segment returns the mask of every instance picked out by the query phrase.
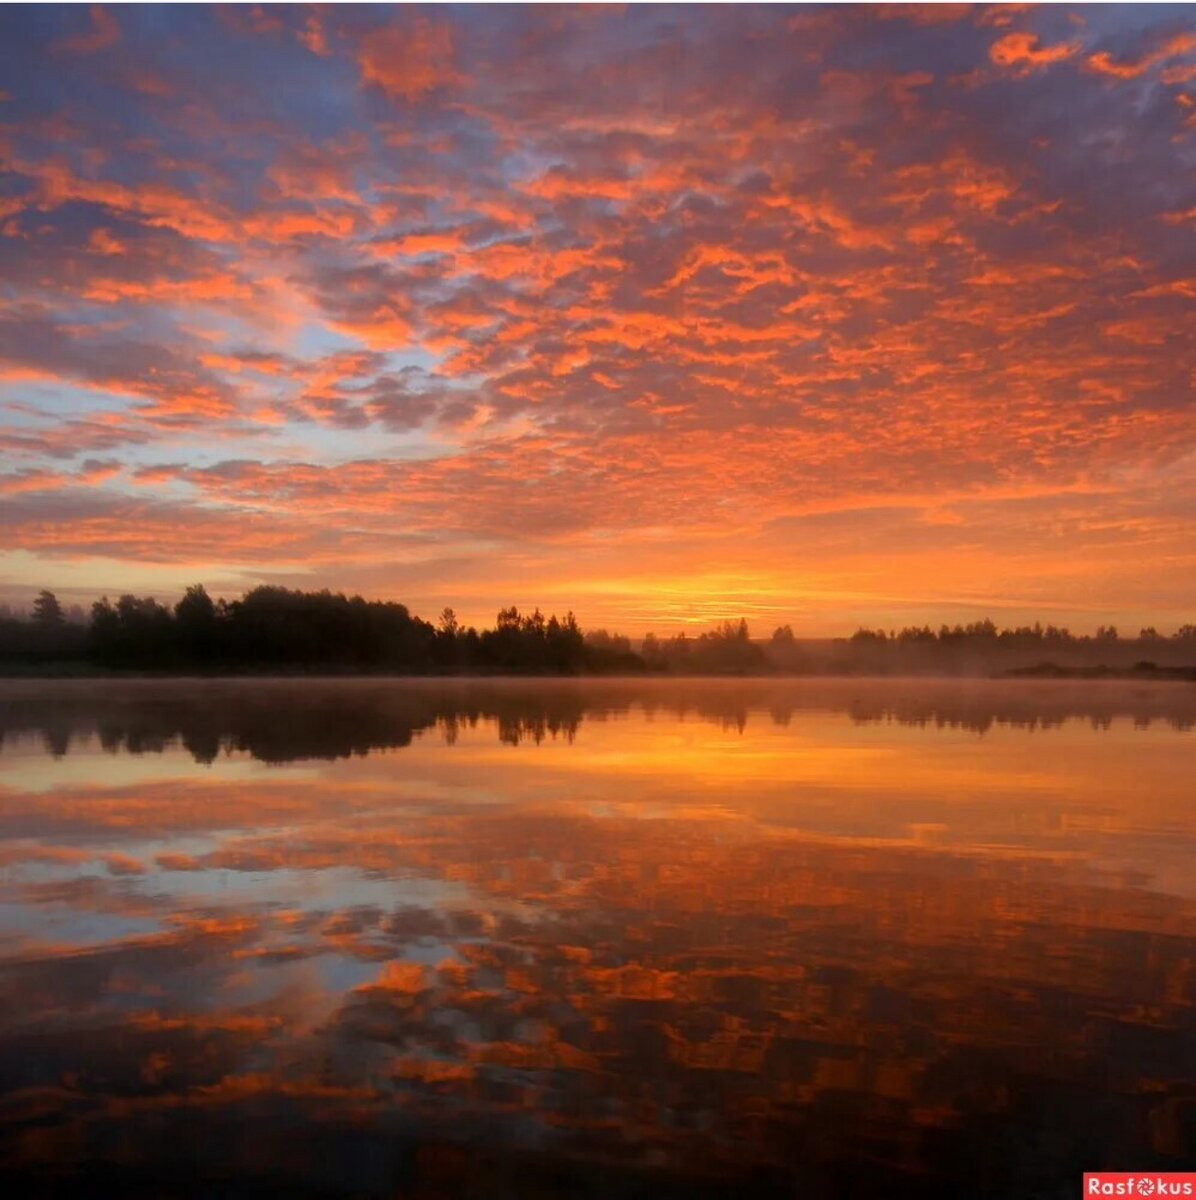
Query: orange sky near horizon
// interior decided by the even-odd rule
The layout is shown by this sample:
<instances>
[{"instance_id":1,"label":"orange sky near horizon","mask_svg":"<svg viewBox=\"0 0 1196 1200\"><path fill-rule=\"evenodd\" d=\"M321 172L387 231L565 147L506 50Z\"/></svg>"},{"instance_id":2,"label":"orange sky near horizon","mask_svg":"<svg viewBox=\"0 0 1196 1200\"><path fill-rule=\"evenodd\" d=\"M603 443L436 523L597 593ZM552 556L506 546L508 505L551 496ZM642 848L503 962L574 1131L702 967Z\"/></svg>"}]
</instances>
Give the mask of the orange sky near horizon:
<instances>
[{"instance_id":1,"label":"orange sky near horizon","mask_svg":"<svg viewBox=\"0 0 1196 1200\"><path fill-rule=\"evenodd\" d=\"M1196 21L1192 9L1124 6L119 7L51 5L0 9L0 599L21 606L43 585L71 604L130 590L172 600L193 581L226 596L264 582L398 599L432 620L445 604L480 625L506 604L576 612L583 625L662 633L745 615L758 636L785 622L805 637L843 634L858 626L978 620L1173 628L1196 619L1196 319Z\"/></svg>"}]
</instances>

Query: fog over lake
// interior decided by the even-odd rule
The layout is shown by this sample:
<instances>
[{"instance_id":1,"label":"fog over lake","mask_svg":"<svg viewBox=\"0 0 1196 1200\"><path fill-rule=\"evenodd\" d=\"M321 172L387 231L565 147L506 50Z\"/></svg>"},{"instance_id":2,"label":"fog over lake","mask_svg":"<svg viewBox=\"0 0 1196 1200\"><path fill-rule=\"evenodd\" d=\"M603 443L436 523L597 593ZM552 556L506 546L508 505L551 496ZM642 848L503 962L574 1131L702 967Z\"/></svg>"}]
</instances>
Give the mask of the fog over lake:
<instances>
[{"instance_id":1,"label":"fog over lake","mask_svg":"<svg viewBox=\"0 0 1196 1200\"><path fill-rule=\"evenodd\" d=\"M1196 686L1175 684L869 680L401 681L348 680L0 682L0 1160L3 1180L36 1194L159 1196L714 1195L1063 1197L1077 1195L1084 1169L1186 1169L1196 1161Z\"/></svg>"}]
</instances>

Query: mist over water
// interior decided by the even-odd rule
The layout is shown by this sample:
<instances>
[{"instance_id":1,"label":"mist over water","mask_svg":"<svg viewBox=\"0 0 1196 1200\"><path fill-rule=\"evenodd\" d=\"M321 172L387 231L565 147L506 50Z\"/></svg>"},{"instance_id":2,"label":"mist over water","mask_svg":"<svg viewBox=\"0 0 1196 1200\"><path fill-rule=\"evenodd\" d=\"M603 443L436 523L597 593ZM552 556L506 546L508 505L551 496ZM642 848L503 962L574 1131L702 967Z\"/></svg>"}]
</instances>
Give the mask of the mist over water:
<instances>
[{"instance_id":1,"label":"mist over water","mask_svg":"<svg viewBox=\"0 0 1196 1200\"><path fill-rule=\"evenodd\" d=\"M9 1182L48 1195L107 1187L123 1195L534 1195L1074 1196L1084 1169L1183 1169L1196 1163L1196 816L1196 689L1183 683L684 680L640 681L71 681L0 684L0 1162Z\"/></svg>"}]
</instances>

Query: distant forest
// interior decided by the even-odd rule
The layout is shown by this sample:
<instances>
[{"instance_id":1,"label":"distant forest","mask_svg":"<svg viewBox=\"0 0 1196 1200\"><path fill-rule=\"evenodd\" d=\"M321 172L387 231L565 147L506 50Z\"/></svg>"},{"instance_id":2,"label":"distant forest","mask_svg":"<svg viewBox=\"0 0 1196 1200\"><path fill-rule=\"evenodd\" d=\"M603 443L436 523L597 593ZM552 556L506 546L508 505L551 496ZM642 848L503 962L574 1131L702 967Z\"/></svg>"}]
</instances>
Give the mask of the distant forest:
<instances>
[{"instance_id":1,"label":"distant forest","mask_svg":"<svg viewBox=\"0 0 1196 1200\"><path fill-rule=\"evenodd\" d=\"M745 620L726 621L697 636L645 637L640 644L603 629L583 631L571 612L562 617L504 607L491 628L464 627L448 607L434 624L411 614L404 605L326 591L310 592L267 586L254 588L235 600L213 600L202 585L195 585L171 608L152 598L123 595L114 604L106 597L92 605L89 621L65 612L54 592L41 591L27 616L0 615L0 666L10 672L83 669L178 673L295 672L506 675L661 674L725 675L796 674L958 674L1106 669L1146 672L1191 665L1196 658L1196 625L1187 624L1168 637L1150 627L1127 639L1109 625L1088 637L1049 624L999 629L990 619L967 625L860 630L847 639L800 639L787 624L764 639L753 638Z\"/></svg>"}]
</instances>

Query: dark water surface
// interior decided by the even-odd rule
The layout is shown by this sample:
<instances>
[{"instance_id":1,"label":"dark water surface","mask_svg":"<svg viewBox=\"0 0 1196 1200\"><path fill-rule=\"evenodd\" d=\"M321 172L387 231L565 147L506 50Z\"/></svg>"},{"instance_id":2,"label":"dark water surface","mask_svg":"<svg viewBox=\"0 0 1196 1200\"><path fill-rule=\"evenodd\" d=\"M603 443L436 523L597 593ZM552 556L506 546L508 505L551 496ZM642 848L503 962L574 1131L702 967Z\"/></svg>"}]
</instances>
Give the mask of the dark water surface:
<instances>
[{"instance_id":1,"label":"dark water surface","mask_svg":"<svg viewBox=\"0 0 1196 1200\"><path fill-rule=\"evenodd\" d=\"M687 682L19 682L0 684L0 1166L5 1195L231 1196L534 1196L1075 1197L1083 1169L1192 1169L1196 1153L1196 687L1091 683Z\"/></svg>"}]
</instances>

